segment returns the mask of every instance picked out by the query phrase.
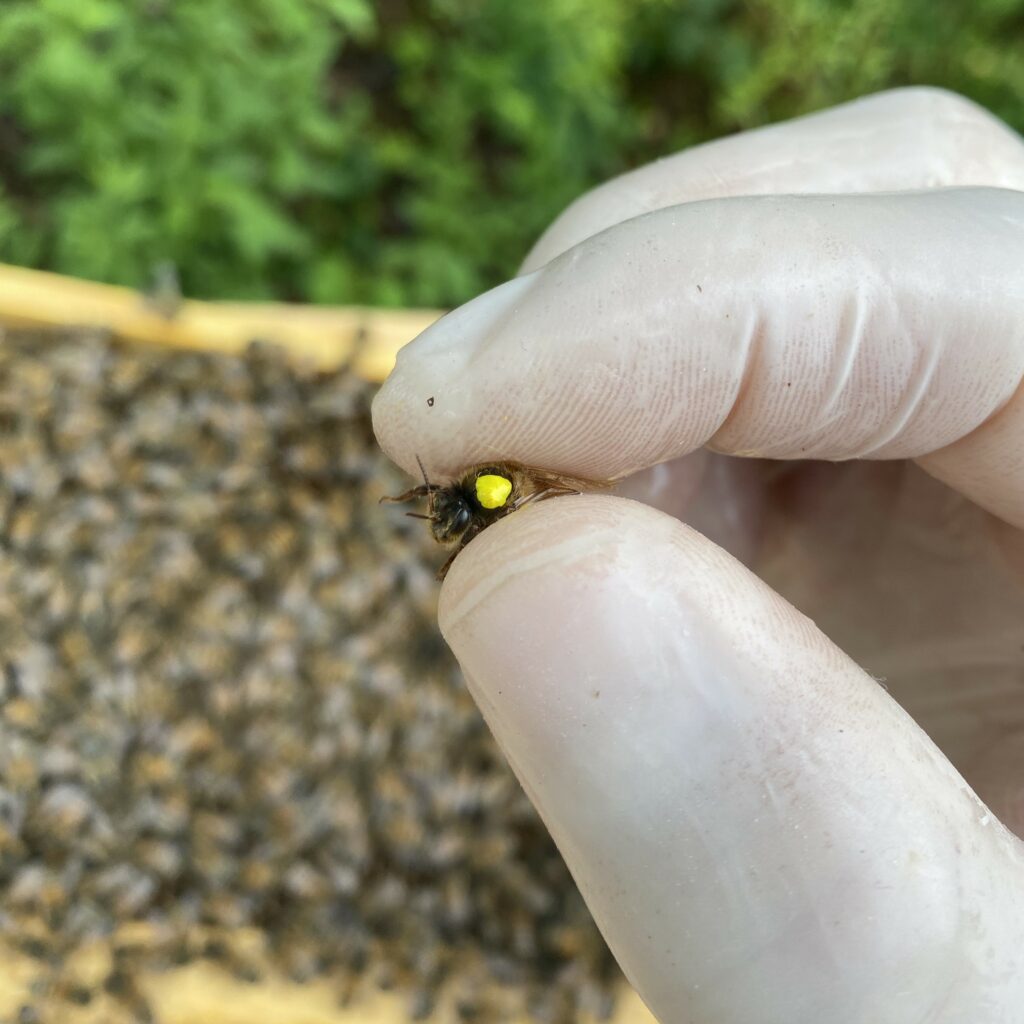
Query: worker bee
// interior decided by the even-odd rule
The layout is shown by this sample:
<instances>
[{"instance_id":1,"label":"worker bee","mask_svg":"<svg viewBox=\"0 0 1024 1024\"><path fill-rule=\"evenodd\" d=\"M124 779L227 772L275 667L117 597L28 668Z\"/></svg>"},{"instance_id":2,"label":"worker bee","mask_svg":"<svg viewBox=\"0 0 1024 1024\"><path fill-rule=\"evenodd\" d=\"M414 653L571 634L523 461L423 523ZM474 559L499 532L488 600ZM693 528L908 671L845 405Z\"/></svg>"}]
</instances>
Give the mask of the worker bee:
<instances>
[{"instance_id":1,"label":"worker bee","mask_svg":"<svg viewBox=\"0 0 1024 1024\"><path fill-rule=\"evenodd\" d=\"M450 566L463 547L489 525L529 503L560 495L580 494L584 491L608 487L610 483L566 476L506 461L483 464L467 470L456 479L445 485L430 482L422 463L417 456L424 483L396 496L381 498L382 502L400 503L427 498L427 515L409 511L408 516L428 520L435 541L456 549L438 572L437 579L443 580Z\"/></svg>"}]
</instances>

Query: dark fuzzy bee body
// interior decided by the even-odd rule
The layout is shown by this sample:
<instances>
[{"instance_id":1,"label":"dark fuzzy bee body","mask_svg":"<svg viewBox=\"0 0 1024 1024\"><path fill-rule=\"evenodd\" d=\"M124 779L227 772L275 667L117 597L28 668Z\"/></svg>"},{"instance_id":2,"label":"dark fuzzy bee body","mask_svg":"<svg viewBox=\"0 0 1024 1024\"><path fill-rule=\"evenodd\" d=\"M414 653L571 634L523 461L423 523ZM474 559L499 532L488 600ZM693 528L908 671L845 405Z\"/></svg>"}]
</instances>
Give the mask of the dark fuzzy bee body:
<instances>
[{"instance_id":1,"label":"dark fuzzy bee body","mask_svg":"<svg viewBox=\"0 0 1024 1024\"><path fill-rule=\"evenodd\" d=\"M402 494L381 500L398 503L427 498L427 515L407 514L429 520L433 538L442 544L456 547L451 556L438 572L438 579L443 580L452 562L464 546L488 526L528 503L560 495L577 494L584 491L608 487L607 483L553 473L512 462L505 461L479 465L468 470L447 485L430 483L424 470L424 483Z\"/></svg>"}]
</instances>

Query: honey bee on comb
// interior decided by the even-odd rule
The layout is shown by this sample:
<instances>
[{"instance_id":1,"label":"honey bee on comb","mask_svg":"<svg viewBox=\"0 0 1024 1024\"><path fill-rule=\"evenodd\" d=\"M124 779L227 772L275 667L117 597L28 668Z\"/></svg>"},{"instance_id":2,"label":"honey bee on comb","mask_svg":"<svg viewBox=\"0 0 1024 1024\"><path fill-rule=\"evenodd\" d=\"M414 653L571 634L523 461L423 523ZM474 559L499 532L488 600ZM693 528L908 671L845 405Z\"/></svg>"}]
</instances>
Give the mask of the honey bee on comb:
<instances>
[{"instance_id":1,"label":"honey bee on comb","mask_svg":"<svg viewBox=\"0 0 1024 1024\"><path fill-rule=\"evenodd\" d=\"M530 503L557 496L571 495L613 486L610 481L599 481L559 474L509 461L480 464L467 470L447 484L430 483L420 458L416 458L425 482L397 496L381 498L382 502L401 503L427 498L427 515L411 512L406 514L429 521L432 534L436 542L456 549L437 573L437 580L443 580L455 558L465 545L491 524Z\"/></svg>"}]
</instances>

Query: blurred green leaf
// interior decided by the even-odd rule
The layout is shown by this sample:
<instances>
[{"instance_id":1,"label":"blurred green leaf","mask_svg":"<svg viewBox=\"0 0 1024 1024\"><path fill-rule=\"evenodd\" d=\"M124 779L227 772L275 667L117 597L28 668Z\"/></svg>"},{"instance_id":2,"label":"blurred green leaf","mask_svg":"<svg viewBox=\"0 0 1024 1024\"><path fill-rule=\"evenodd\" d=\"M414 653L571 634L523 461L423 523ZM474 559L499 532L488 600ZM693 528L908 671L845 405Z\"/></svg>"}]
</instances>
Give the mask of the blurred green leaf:
<instances>
[{"instance_id":1,"label":"blurred green leaf","mask_svg":"<svg viewBox=\"0 0 1024 1024\"><path fill-rule=\"evenodd\" d=\"M605 178L684 146L896 85L928 82L968 94L1019 129L1024 125L1024 0L984 0L937 9L931 0L564 0L536 4L513 0L414 0L401 4L336 0L3 0L0 14L0 259L140 287L157 261L173 260L189 295L408 305L454 305L508 277L545 224L577 195Z\"/></svg>"}]
</instances>

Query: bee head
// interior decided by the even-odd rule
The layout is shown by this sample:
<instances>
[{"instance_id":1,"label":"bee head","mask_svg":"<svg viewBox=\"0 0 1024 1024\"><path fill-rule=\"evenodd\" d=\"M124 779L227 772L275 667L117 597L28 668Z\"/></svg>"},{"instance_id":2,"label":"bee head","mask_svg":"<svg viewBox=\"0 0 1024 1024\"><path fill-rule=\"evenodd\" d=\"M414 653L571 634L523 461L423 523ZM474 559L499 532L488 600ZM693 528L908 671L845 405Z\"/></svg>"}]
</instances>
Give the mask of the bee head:
<instances>
[{"instance_id":1,"label":"bee head","mask_svg":"<svg viewBox=\"0 0 1024 1024\"><path fill-rule=\"evenodd\" d=\"M434 538L441 543L447 543L455 540L465 532L472 523L473 511L468 498L461 490L454 488L446 488L433 494L433 506L431 518L431 528Z\"/></svg>"}]
</instances>

